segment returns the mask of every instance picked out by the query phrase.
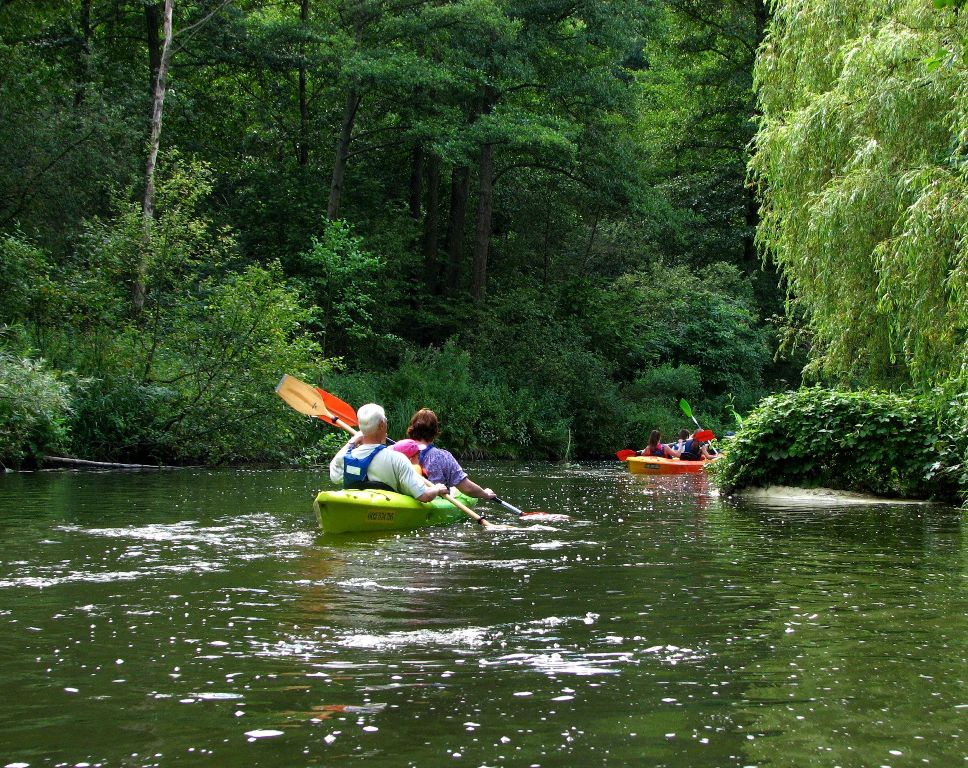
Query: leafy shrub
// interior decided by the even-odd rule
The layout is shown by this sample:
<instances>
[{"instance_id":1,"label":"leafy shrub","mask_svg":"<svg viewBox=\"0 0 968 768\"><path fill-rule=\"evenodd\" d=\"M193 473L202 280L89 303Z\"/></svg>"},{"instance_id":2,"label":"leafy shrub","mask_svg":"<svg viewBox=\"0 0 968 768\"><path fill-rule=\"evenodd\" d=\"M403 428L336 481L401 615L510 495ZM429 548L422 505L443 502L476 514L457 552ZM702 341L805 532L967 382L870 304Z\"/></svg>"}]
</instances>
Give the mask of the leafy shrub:
<instances>
[{"instance_id":1,"label":"leafy shrub","mask_svg":"<svg viewBox=\"0 0 968 768\"><path fill-rule=\"evenodd\" d=\"M46 253L27 242L24 238L6 235L0 237L0 272L3 276L0 286L0 321L5 322L19 321L36 316L40 310L45 296L50 294L52 288L49 278L50 267Z\"/></svg>"},{"instance_id":2,"label":"leafy shrub","mask_svg":"<svg viewBox=\"0 0 968 768\"><path fill-rule=\"evenodd\" d=\"M20 467L24 462L33 463L47 454L60 451L66 446L68 438L68 420L71 410L71 387L66 378L48 369L43 360L29 360L0 349L0 462L5 466Z\"/></svg>"},{"instance_id":3,"label":"leafy shrub","mask_svg":"<svg viewBox=\"0 0 968 768\"><path fill-rule=\"evenodd\" d=\"M696 400L701 392L701 374L696 366L684 363L679 365L665 363L641 372L627 390L627 395L635 400L655 398L677 403L683 398Z\"/></svg>"},{"instance_id":4,"label":"leafy shrub","mask_svg":"<svg viewBox=\"0 0 968 768\"><path fill-rule=\"evenodd\" d=\"M568 437L568 424L560 412L560 404L555 404L547 394L535 389L513 389L500 377L475 374L470 355L451 341L440 348L408 349L396 370L374 374L329 376L324 387L357 408L365 402L379 402L387 412L391 437L401 438L414 411L424 407L434 410L440 419L442 431L438 443L460 456L471 457L518 458L524 456L557 457L563 454Z\"/></svg>"},{"instance_id":5,"label":"leafy shrub","mask_svg":"<svg viewBox=\"0 0 968 768\"><path fill-rule=\"evenodd\" d=\"M763 372L770 360L769 343L771 332L758 322L752 292L739 270L728 264L712 263L695 272L682 265L670 266L655 264L641 271L621 276L588 300L589 334L606 359L616 361L616 373L628 381L665 366L692 365L700 374L702 391L712 397L751 391L761 395Z\"/></svg>"},{"instance_id":6,"label":"leafy shrub","mask_svg":"<svg viewBox=\"0 0 968 768\"><path fill-rule=\"evenodd\" d=\"M724 461L716 469L725 490L775 484L831 488L906 497L953 497L957 491L952 469L959 459L958 449L953 447L959 440L964 443L963 433L952 433L951 419L940 419L937 399L871 391L849 392L809 388L768 397L748 416L730 444Z\"/></svg>"},{"instance_id":7,"label":"leafy shrub","mask_svg":"<svg viewBox=\"0 0 968 768\"><path fill-rule=\"evenodd\" d=\"M319 347L306 331L312 317L295 288L286 282L278 263L247 267L238 263L232 233L216 228L196 210L210 184L208 170L195 164L175 165L158 188L160 215L145 233L137 206L126 206L114 220L92 222L73 259L59 275L65 309L61 323L44 328L42 334L61 369L74 369L93 380L78 400L73 422L74 454L93 459L206 463L283 459L313 440L270 393L283 370L298 374L318 367ZM127 281L137 260L144 259L145 302L140 312L133 309Z\"/></svg>"},{"instance_id":8,"label":"leafy shrub","mask_svg":"<svg viewBox=\"0 0 968 768\"><path fill-rule=\"evenodd\" d=\"M327 222L321 237L313 238L310 248L287 263L292 280L316 308L315 320L325 353L331 355L344 355L350 352L358 353L371 348L374 343L384 339L374 329L374 318L386 281L384 260L364 249L362 239L354 235L350 226L341 220Z\"/></svg>"},{"instance_id":9,"label":"leafy shrub","mask_svg":"<svg viewBox=\"0 0 968 768\"><path fill-rule=\"evenodd\" d=\"M959 487L965 507L968 508L968 392L961 392L954 395L945 396L942 392L938 399L942 413L948 415L950 434L957 437L953 445L951 464L940 468L947 477L953 480Z\"/></svg>"}]
</instances>

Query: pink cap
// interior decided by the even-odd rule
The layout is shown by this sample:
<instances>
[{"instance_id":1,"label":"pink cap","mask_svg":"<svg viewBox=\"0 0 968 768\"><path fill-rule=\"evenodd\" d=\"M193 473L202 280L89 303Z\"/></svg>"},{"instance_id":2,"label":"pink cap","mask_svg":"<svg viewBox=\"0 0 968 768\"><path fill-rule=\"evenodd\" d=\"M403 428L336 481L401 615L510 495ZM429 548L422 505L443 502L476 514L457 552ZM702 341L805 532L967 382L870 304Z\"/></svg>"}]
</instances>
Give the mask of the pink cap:
<instances>
[{"instance_id":1,"label":"pink cap","mask_svg":"<svg viewBox=\"0 0 968 768\"><path fill-rule=\"evenodd\" d=\"M396 442L392 447L393 450L400 452L409 458L411 458L419 453L420 447L416 441L408 438Z\"/></svg>"}]
</instances>

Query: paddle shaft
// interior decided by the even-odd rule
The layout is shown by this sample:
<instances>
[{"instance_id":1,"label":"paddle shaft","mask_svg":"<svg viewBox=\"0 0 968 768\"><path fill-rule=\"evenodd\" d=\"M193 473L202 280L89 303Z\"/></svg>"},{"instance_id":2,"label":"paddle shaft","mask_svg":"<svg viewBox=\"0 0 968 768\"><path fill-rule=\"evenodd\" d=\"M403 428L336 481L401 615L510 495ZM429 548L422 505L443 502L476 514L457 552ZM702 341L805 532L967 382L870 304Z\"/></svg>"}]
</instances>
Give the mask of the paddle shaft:
<instances>
[{"instance_id":1,"label":"paddle shaft","mask_svg":"<svg viewBox=\"0 0 968 768\"><path fill-rule=\"evenodd\" d=\"M495 501L508 510L517 514L519 517L524 516L524 512L506 501L496 496L492 498L494 502Z\"/></svg>"}]
</instances>

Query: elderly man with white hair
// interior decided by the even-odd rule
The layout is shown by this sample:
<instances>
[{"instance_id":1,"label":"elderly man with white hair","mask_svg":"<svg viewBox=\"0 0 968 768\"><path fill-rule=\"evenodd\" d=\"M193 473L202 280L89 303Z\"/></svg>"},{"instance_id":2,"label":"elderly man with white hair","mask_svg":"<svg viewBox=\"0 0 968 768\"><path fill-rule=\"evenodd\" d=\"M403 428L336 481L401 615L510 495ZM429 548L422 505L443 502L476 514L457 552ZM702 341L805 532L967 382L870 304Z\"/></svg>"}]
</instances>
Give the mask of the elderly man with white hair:
<instances>
[{"instance_id":1,"label":"elderly man with white hair","mask_svg":"<svg viewBox=\"0 0 968 768\"><path fill-rule=\"evenodd\" d=\"M427 485L412 463L401 452L386 450L387 420L383 407L369 402L356 412L360 430L336 455L330 463L330 478L335 483L342 483L344 488L372 488L388 490L409 495L420 501L425 502L448 493L448 488L442 484Z\"/></svg>"}]
</instances>

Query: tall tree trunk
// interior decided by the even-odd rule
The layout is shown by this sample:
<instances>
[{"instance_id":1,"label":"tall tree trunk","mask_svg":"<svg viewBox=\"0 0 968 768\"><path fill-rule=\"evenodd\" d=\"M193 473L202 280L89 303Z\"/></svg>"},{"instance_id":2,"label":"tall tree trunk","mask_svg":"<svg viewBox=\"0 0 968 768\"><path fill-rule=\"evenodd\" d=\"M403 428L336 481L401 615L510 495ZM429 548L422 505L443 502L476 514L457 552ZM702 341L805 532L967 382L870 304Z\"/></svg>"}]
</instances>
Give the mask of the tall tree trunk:
<instances>
[{"instance_id":1,"label":"tall tree trunk","mask_svg":"<svg viewBox=\"0 0 968 768\"><path fill-rule=\"evenodd\" d=\"M334 163L327 214L328 220L335 220L338 216L340 207L345 175L353 129L357 112L361 99L361 94L354 88L350 88L347 94L339 140Z\"/></svg>"},{"instance_id":2,"label":"tall tree trunk","mask_svg":"<svg viewBox=\"0 0 968 768\"><path fill-rule=\"evenodd\" d=\"M470 176L469 169L465 166L460 166L452 169L451 182L450 207L447 238L448 262L446 284L448 293L455 294L460 285L461 268L463 256L463 242L466 211L470 182Z\"/></svg>"},{"instance_id":3,"label":"tall tree trunk","mask_svg":"<svg viewBox=\"0 0 968 768\"><path fill-rule=\"evenodd\" d=\"M411 163L411 171L409 189L409 208L410 216L416 220L420 220L421 208L422 186L424 154L422 145L418 144L413 148Z\"/></svg>"},{"instance_id":4,"label":"tall tree trunk","mask_svg":"<svg viewBox=\"0 0 968 768\"><path fill-rule=\"evenodd\" d=\"M432 291L437 289L439 268L437 263L439 231L439 197L440 175L440 157L432 153L428 157L427 166L427 177L426 208L424 222L423 249L424 259L424 273L427 286Z\"/></svg>"},{"instance_id":5,"label":"tall tree trunk","mask_svg":"<svg viewBox=\"0 0 968 768\"><path fill-rule=\"evenodd\" d=\"M160 145L164 101L166 92L168 68L171 52L173 0L165 0L164 4L161 28L163 40L159 51L157 33L156 17L157 6L146 6L146 18L149 37L149 60L153 65L157 60L157 69L152 71L152 107L148 153L145 175L145 189L142 208L142 217L144 224L144 235L146 249L148 244L149 226L154 214L155 172ZM133 291L133 302L136 310L140 311L144 304L145 288L146 252L143 251L137 269Z\"/></svg>"},{"instance_id":6,"label":"tall tree trunk","mask_svg":"<svg viewBox=\"0 0 968 768\"><path fill-rule=\"evenodd\" d=\"M298 156L298 163L300 167L308 166L309 154L309 115L307 85L307 76L305 42L300 45L301 53L298 78L300 125L300 134ZM301 0L300 18L303 29L303 34L307 33L310 5L309 0Z\"/></svg>"},{"instance_id":7,"label":"tall tree trunk","mask_svg":"<svg viewBox=\"0 0 968 768\"><path fill-rule=\"evenodd\" d=\"M473 271L472 296L475 302L479 302L483 297L486 288L487 264L493 212L493 144L487 143L482 146L479 167L479 186L477 226L473 256Z\"/></svg>"},{"instance_id":8,"label":"tall tree trunk","mask_svg":"<svg viewBox=\"0 0 968 768\"><path fill-rule=\"evenodd\" d=\"M163 47L162 31L163 25L163 7L157 4L147 4L144 6L145 12L147 42L149 61L149 93L154 96Z\"/></svg>"}]
</instances>

